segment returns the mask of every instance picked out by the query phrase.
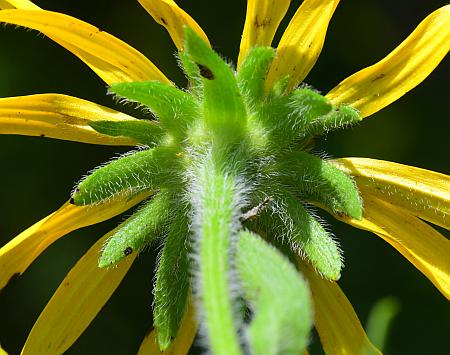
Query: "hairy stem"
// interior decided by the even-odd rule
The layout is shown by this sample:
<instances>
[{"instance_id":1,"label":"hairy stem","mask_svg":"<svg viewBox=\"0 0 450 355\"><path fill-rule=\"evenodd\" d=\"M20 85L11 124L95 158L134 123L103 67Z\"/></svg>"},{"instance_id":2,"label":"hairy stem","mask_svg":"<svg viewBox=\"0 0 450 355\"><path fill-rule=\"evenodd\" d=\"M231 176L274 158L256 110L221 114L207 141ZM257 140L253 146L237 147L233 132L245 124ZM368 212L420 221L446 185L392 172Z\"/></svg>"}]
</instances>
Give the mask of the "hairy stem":
<instances>
[{"instance_id":1,"label":"hairy stem","mask_svg":"<svg viewBox=\"0 0 450 355\"><path fill-rule=\"evenodd\" d=\"M238 199L238 193L236 185L236 179L233 175L225 173L218 164L213 162L207 157L207 163L202 165L198 172L197 191L193 191L194 207L196 215L196 227L198 267L197 280L199 285L205 326L207 330L211 351L217 355L241 354L237 332L237 327L234 320L232 294L230 290L231 279L230 268L230 250L232 246L232 239L236 232L238 224L238 211L236 207Z\"/></svg>"}]
</instances>

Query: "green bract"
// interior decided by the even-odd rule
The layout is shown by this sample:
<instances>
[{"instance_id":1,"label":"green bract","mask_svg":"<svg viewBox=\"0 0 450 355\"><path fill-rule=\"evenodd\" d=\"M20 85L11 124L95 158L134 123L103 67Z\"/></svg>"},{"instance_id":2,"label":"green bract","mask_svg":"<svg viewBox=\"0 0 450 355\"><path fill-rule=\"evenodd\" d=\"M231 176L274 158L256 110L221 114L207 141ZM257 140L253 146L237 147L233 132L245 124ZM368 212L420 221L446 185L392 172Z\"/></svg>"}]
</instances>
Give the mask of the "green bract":
<instances>
[{"instance_id":1,"label":"green bract","mask_svg":"<svg viewBox=\"0 0 450 355\"><path fill-rule=\"evenodd\" d=\"M311 152L313 137L328 131L359 122L361 118L354 109L345 106L335 107L317 92L304 85L288 93L286 89L287 77L268 90L264 87L269 66L275 55L273 48L258 47L249 52L238 74L215 53L191 29L186 29L184 51L180 53L180 61L189 80L187 91L155 81L113 84L109 90L120 97L143 105L155 115L156 121L144 121L140 124L103 121L91 123L91 127L104 135L131 137L147 147L126 155L99 168L82 180L73 193L72 203L79 205L96 203L119 194L133 195L146 189L153 192L152 198L116 230L105 246L99 262L100 267L113 265L134 252L138 252L154 239L160 237L165 241L156 277L154 321L161 349L166 349L177 334L190 287L198 301L199 314L212 351L216 354L239 354L243 351L239 333L246 335L247 347L255 353L300 353L306 346L311 323L310 295L307 286L288 259L270 245L271 241L288 240L292 253L306 259L324 277L334 280L339 278L342 265L342 257L337 243L310 211L310 203L356 219L362 217L362 202L351 178ZM254 315L249 324L245 324L241 297Z\"/></svg>"}]
</instances>

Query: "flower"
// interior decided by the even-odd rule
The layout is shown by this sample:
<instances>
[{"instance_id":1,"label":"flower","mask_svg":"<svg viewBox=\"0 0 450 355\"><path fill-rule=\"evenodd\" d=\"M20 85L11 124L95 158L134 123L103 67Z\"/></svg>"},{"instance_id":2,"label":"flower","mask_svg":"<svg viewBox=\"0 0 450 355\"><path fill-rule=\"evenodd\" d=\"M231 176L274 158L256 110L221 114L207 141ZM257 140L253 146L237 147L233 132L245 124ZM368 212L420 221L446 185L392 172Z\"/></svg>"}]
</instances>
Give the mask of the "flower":
<instances>
[{"instance_id":1,"label":"flower","mask_svg":"<svg viewBox=\"0 0 450 355\"><path fill-rule=\"evenodd\" d=\"M335 216L359 228L370 230L388 241L426 275L447 298L449 293L448 241L417 217L448 229L448 176L397 164L366 159L347 158L334 160L334 164L355 179L364 202L364 217L359 216L357 199L353 199L353 208L334 205L326 200L313 201L331 210ZM358 109L363 119L386 106L422 81L448 52L449 7L445 6L427 17L406 41L383 61L346 79L325 96L337 107ZM131 96L126 85L113 84L131 81L156 80L169 85L168 80L154 65L133 49L107 34L68 16L42 11L27 1L4 1L6 7L18 7L26 10L8 10L0 12L0 20L39 30L71 51L88 64L117 93L125 97ZM113 130L123 133L123 126L134 134L135 119L80 99L59 95L49 94L17 98L3 99L3 106L14 117L2 123L8 133L36 135L43 133L50 137L102 144L133 145L146 137L115 135ZM35 325L25 346L27 350L47 346L49 340L56 351L64 351L86 327L117 286L136 255L133 251L114 269L95 269L99 250L109 236L105 236L82 258L59 288ZM145 191L129 200L127 196L117 195L103 203L81 207L67 204L43 221L39 222L4 247L1 252L2 281L17 273L21 273L53 241L72 230L112 217L149 196L149 192ZM328 23L337 5L337 1L305 1L294 16L279 44L276 58L272 63L264 86L267 91L281 78L288 74L282 94L289 92L301 82L314 64L322 47ZM337 349L354 353L368 342L351 306L335 283L321 279L308 266L302 265L314 298L316 318L315 322L326 352ZM289 4L288 0L274 4L264 1L249 1L247 18L238 64L240 71L252 46L270 46L275 31ZM170 1L140 1L157 21L165 25L178 48L183 48L185 37L182 25L187 25L206 41L206 36L190 17ZM337 278L340 268L328 270L316 262L315 267L330 278ZM81 297L80 307L62 312L55 311ZM211 73L207 67L200 67L200 72L207 80ZM70 318L81 309L87 317ZM157 134L157 128L149 124L145 129ZM303 99L311 98L311 92L305 90ZM342 334L351 329L354 338ZM344 192L355 193L350 186ZM335 328L336 320L340 321L340 328ZM51 118L42 119L43 112ZM102 121L114 122L106 125ZM326 166L334 172L332 165Z\"/></svg>"}]
</instances>

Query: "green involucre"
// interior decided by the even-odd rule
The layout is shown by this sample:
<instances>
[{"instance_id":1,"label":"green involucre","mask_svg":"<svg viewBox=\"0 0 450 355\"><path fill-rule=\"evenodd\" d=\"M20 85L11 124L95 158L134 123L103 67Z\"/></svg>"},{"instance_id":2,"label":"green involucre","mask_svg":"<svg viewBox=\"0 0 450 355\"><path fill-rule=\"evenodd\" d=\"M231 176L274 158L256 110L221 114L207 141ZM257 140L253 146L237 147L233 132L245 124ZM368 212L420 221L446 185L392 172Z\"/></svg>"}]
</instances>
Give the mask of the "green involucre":
<instances>
[{"instance_id":1,"label":"green involucre","mask_svg":"<svg viewBox=\"0 0 450 355\"><path fill-rule=\"evenodd\" d=\"M269 67L275 55L274 49L269 47L254 47L248 54L242 64L237 77L237 82L240 90L246 100L247 106L250 107L260 105L262 100L264 97L264 84Z\"/></svg>"},{"instance_id":2,"label":"green involucre","mask_svg":"<svg viewBox=\"0 0 450 355\"><path fill-rule=\"evenodd\" d=\"M291 91L286 90L289 77L282 78L271 88L265 88L267 71L274 56L274 49L261 47L252 49L237 73L191 30L186 29L184 51L178 56L190 83L186 90L157 82L119 83L111 86L111 91L124 98L138 102L151 110L159 121L91 122L92 128L106 135L131 137L141 144L157 146L148 150L131 153L96 170L80 182L72 197L72 203L80 205L97 203L119 194L133 195L142 190L160 192L118 228L106 245L100 260L100 266L112 265L130 253L138 252L160 235L166 236L156 279L154 320L160 347L166 350L177 332L190 287L196 297L199 317L211 349L216 354L240 354L244 352L240 335L246 327L238 306L238 297L244 294L256 313L248 329L248 348L256 352L294 352L305 347L310 321L310 306L305 285L289 264L275 250L248 233L237 241L237 236L242 229L241 223L254 230L267 232L267 242L275 245L284 239L296 253L304 257L327 279L339 279L342 264L340 250L331 236L303 203L312 202L335 213L362 218L362 204L358 191L351 178L318 157L309 154L315 136L359 121L360 117L356 110L346 106L336 107L317 92L304 85ZM286 268L286 273L270 284L262 277L276 275ZM192 257L187 258L186 244L192 245ZM247 261L255 267L252 273L243 266ZM274 290L280 290L280 303L273 295ZM254 247L254 253L245 260L241 259ZM244 282L241 286L236 277L238 270ZM297 318L300 313L306 315L301 323ZM193 270L193 284L190 279L188 270ZM272 315L277 322L265 322ZM292 253L279 247L285 255ZM192 234L186 230L193 224ZM256 284L261 292L255 294Z\"/></svg>"},{"instance_id":3,"label":"green involucre","mask_svg":"<svg viewBox=\"0 0 450 355\"><path fill-rule=\"evenodd\" d=\"M193 97L187 93L175 87L156 81L150 81L148 82L120 83L110 85L110 91L122 97L144 105L150 109L159 119L162 125L167 131L178 139L184 139L187 127L194 119L198 114L198 109L195 101Z\"/></svg>"},{"instance_id":4,"label":"green involucre","mask_svg":"<svg viewBox=\"0 0 450 355\"><path fill-rule=\"evenodd\" d=\"M127 256L140 251L149 243L157 238L162 234L170 216L170 209L172 205L173 196L166 191L160 191L145 205L136 212L130 218L120 225L106 243L99 261L99 267L103 267L112 266Z\"/></svg>"},{"instance_id":5,"label":"green involucre","mask_svg":"<svg viewBox=\"0 0 450 355\"><path fill-rule=\"evenodd\" d=\"M266 193L270 193L273 200L268 208L262 211L259 217L249 226L253 229L265 231L270 237L280 239L288 243L296 254L306 258L321 275L328 279L335 280L339 279L342 266L342 257L341 252L337 243L329 234L319 221L290 193L279 186L271 186Z\"/></svg>"},{"instance_id":6,"label":"green involucre","mask_svg":"<svg viewBox=\"0 0 450 355\"><path fill-rule=\"evenodd\" d=\"M157 330L157 337L160 349L163 351L170 345L177 334L185 309L187 302L190 279L190 270L188 255L190 251L188 247L189 229L189 220L184 210L174 208L173 212L177 213L170 225L164 247L161 254L157 271L154 292L154 308L153 312L154 326Z\"/></svg>"},{"instance_id":7,"label":"green involucre","mask_svg":"<svg viewBox=\"0 0 450 355\"><path fill-rule=\"evenodd\" d=\"M297 152L285 154L274 169L279 174L279 178L283 184L290 186L302 198L311 202L316 202L326 207L336 214L343 214L358 219L362 219L362 202L355 184L351 178L343 172L325 160L305 152Z\"/></svg>"},{"instance_id":8,"label":"green involucre","mask_svg":"<svg viewBox=\"0 0 450 355\"><path fill-rule=\"evenodd\" d=\"M284 354L302 354L306 347L312 324L312 310L309 290L305 281L291 263L277 250L252 233L245 231L241 231L238 237L236 256L236 266L244 294L244 298L249 302L254 314L246 332L252 354L265 354L269 355Z\"/></svg>"},{"instance_id":9,"label":"green involucre","mask_svg":"<svg viewBox=\"0 0 450 355\"><path fill-rule=\"evenodd\" d=\"M206 43L201 40L195 32L187 28L185 32L185 52L188 57L197 64L203 83L203 119L207 128L213 136L215 141L234 142L242 139L244 130L246 125L246 111L243 100L236 81L235 75L231 69Z\"/></svg>"},{"instance_id":10,"label":"green involucre","mask_svg":"<svg viewBox=\"0 0 450 355\"><path fill-rule=\"evenodd\" d=\"M176 184L176 171L179 164L175 149L171 148L160 148L155 148L136 152L119 158L102 167L95 170L79 183L72 196L71 203L78 205L85 205L95 203L109 198L119 193L132 194L144 190L171 184Z\"/></svg>"},{"instance_id":11,"label":"green involucre","mask_svg":"<svg viewBox=\"0 0 450 355\"><path fill-rule=\"evenodd\" d=\"M161 142L165 134L164 130L155 122L146 120L138 120L134 121L130 120L130 121L90 121L88 125L98 132L104 134L111 136L122 136L131 138L137 140L135 142L150 146L156 145Z\"/></svg>"},{"instance_id":12,"label":"green involucre","mask_svg":"<svg viewBox=\"0 0 450 355\"><path fill-rule=\"evenodd\" d=\"M179 52L178 54L179 60L179 64L182 68L184 73L188 80L188 90L192 95L195 99L201 100L203 93L203 85L199 67L196 64L185 52Z\"/></svg>"}]
</instances>

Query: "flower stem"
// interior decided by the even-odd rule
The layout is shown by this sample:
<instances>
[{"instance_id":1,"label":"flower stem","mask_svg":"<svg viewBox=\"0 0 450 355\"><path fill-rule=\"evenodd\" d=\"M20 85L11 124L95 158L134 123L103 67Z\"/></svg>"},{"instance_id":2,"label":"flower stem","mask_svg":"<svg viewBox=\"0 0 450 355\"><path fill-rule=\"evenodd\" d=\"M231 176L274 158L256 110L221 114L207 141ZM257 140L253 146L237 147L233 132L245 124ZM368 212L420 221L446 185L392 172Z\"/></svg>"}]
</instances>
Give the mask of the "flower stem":
<instances>
[{"instance_id":1,"label":"flower stem","mask_svg":"<svg viewBox=\"0 0 450 355\"><path fill-rule=\"evenodd\" d=\"M206 157L207 163L202 165L199 172L198 191L193 191L194 206L197 220L196 232L197 242L198 268L197 281L200 287L200 299L202 303L203 315L211 350L216 355L226 355L241 354L236 325L234 319L232 293L230 289L231 282L230 263L230 251L232 244L232 239L236 232L238 217L236 207L239 193L236 184L236 179L233 175L225 173L218 164Z\"/></svg>"}]
</instances>

